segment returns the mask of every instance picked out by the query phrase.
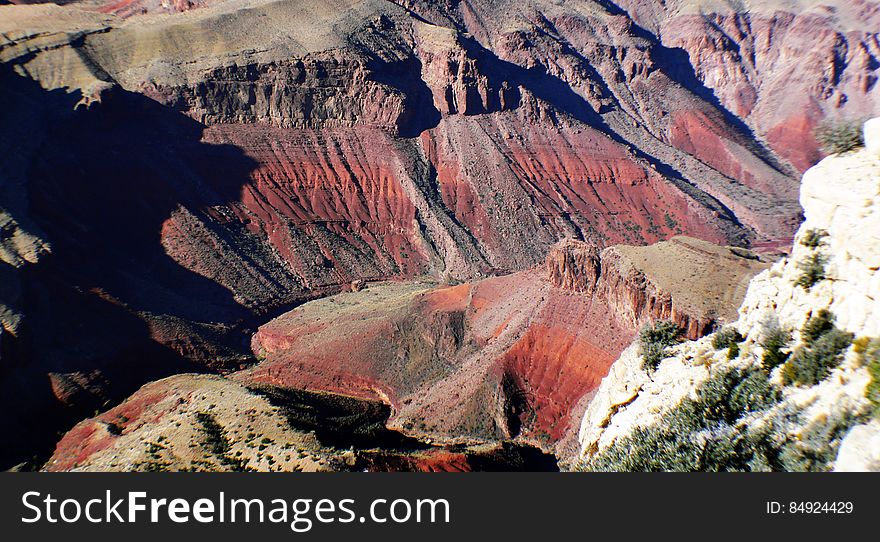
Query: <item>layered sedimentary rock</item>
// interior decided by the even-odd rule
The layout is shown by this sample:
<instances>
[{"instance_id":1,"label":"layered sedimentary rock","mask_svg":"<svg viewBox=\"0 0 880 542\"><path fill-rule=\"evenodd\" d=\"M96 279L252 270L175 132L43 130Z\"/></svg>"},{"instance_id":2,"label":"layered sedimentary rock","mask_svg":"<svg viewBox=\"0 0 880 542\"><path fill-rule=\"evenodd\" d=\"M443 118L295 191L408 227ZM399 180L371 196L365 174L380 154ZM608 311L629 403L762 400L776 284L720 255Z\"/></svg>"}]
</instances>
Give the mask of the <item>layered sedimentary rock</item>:
<instances>
[{"instance_id":1,"label":"layered sedimentary rock","mask_svg":"<svg viewBox=\"0 0 880 542\"><path fill-rule=\"evenodd\" d=\"M0 397L12 398L20 387L34 391L25 398L8 399L0 432L48 443L59 429L129 394L146 381L188 370L232 371L249 362L248 340L256 325L302 302L336 292L355 281L430 276L443 280L469 280L527 269L541 262L555 242L571 236L601 249L614 243L647 244L682 233L717 243L770 248L786 244L800 218L791 171L745 125L708 94L689 63L671 59L660 38L633 23L633 15L598 1L569 6L546 2L430 2L258 0L159 3L150 1L0 5L0 141L9 152L0 157L0 309L3 368ZM874 64L854 61L846 69L870 79ZM777 86L764 93L770 101L785 91Z\"/></svg>"},{"instance_id":2,"label":"layered sedimentary rock","mask_svg":"<svg viewBox=\"0 0 880 542\"><path fill-rule=\"evenodd\" d=\"M686 52L696 76L718 99L726 109L749 124L775 152L802 171L813 165L821 156L812 131L824 119L860 119L877 113L878 105L877 79L880 74L878 31L880 27L880 7L876 2L864 0L813 3L805 1L775 2L755 0L733 3L702 1L657 2L653 0L625 0L617 3L638 23L656 34L667 48ZM772 99L784 95L786 99Z\"/></svg>"},{"instance_id":3,"label":"layered sedimentary rock","mask_svg":"<svg viewBox=\"0 0 880 542\"><path fill-rule=\"evenodd\" d=\"M566 452L581 412L611 363L643 323L662 318L675 318L695 339L731 317L750 276L766 266L754 256L682 236L650 247L613 246L600 252L589 244L568 239L551 249L544 267L480 281L440 288L428 283L385 283L306 304L260 327L252 342L260 364L233 377L240 382L334 392L387 402L392 408L391 426L404 432L448 442L473 442L514 438ZM678 283L672 280L671 260L686 277ZM667 271L648 265L655 258L666 261Z\"/></svg>"},{"instance_id":4,"label":"layered sedimentary rock","mask_svg":"<svg viewBox=\"0 0 880 542\"><path fill-rule=\"evenodd\" d=\"M733 328L741 334L735 349L719 348L714 336L673 347L655 371L645 370L638 343L631 346L615 361L584 416L580 431L581 453L586 465L604 469L634 465L663 468L660 464L623 453L623 446L634 437L645 443L676 428L668 426L677 406L709 392L702 386L733 370L754 374L752 382L765 381L768 386L762 395L777 397L771 405L756 409L728 426L708 424L714 428L701 438L703 451L721 450L729 456L713 468L757 470L863 470L877 469L875 449L877 400L875 389L880 378L877 338L880 333L878 230L880 175L880 157L876 151L876 132L865 130L869 149L828 157L804 174L800 197L806 217L796 237L792 253L752 279ZM811 381L798 375L804 366L818 373ZM689 420L709 419L711 413L694 410ZM826 332L836 341L819 342Z\"/></svg>"},{"instance_id":5,"label":"layered sedimentary rock","mask_svg":"<svg viewBox=\"0 0 880 542\"><path fill-rule=\"evenodd\" d=\"M679 325L687 337L698 338L720 323L729 322L735 319L736 300L742 299L751 276L767 265L756 255L741 249L718 246L689 237L679 236L667 241L644 247L617 245L601 251L585 249L576 243L563 243L548 254L547 266L551 282L555 285L608 300L614 310L612 314L636 328L653 320L670 320Z\"/></svg>"}]
</instances>

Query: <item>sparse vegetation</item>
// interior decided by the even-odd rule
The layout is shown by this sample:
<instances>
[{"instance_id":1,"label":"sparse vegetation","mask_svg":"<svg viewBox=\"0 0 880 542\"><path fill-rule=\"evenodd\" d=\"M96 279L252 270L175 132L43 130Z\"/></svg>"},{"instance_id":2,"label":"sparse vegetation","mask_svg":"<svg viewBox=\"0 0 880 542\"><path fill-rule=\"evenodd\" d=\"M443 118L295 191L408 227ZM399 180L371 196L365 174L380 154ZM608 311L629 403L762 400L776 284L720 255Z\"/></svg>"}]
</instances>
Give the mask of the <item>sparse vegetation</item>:
<instances>
[{"instance_id":1,"label":"sparse vegetation","mask_svg":"<svg viewBox=\"0 0 880 542\"><path fill-rule=\"evenodd\" d=\"M810 317L801 330L801 335L802 339L807 346L811 346L816 340L824 334L834 329L834 316L827 309L821 309L814 315Z\"/></svg>"},{"instance_id":2,"label":"sparse vegetation","mask_svg":"<svg viewBox=\"0 0 880 542\"><path fill-rule=\"evenodd\" d=\"M863 122L856 120L849 121L826 122L819 126L815 131L815 136L825 154L836 154L848 152L864 146L864 141L862 128Z\"/></svg>"},{"instance_id":3,"label":"sparse vegetation","mask_svg":"<svg viewBox=\"0 0 880 542\"><path fill-rule=\"evenodd\" d=\"M786 362L790 356L790 352L783 352L782 348L786 348L790 340L790 334L777 326L775 325L765 330L761 345L764 349L762 357L762 367L766 374L769 374L772 370Z\"/></svg>"},{"instance_id":4,"label":"sparse vegetation","mask_svg":"<svg viewBox=\"0 0 880 542\"><path fill-rule=\"evenodd\" d=\"M673 230L678 229L678 223L668 212L664 212L664 220L668 229Z\"/></svg>"},{"instance_id":5,"label":"sparse vegetation","mask_svg":"<svg viewBox=\"0 0 880 542\"><path fill-rule=\"evenodd\" d=\"M712 345L715 350L719 350L727 348L732 344L741 343L745 338L740 334L738 330L732 327L726 327L715 333L712 340Z\"/></svg>"},{"instance_id":6,"label":"sparse vegetation","mask_svg":"<svg viewBox=\"0 0 880 542\"><path fill-rule=\"evenodd\" d=\"M630 436L616 441L581 467L590 471L707 471L752 470L750 464L757 448L764 441L751 439L745 419L753 413L770 408L779 402L779 391L771 385L763 371L751 368L745 369L729 368L712 376L699 387L695 399L686 398L662 417L659 423L648 427L638 427Z\"/></svg>"},{"instance_id":7,"label":"sparse vegetation","mask_svg":"<svg viewBox=\"0 0 880 542\"><path fill-rule=\"evenodd\" d=\"M740 348L738 343L733 343L728 347L727 354L727 359L732 360L738 358L740 354Z\"/></svg>"},{"instance_id":8,"label":"sparse vegetation","mask_svg":"<svg viewBox=\"0 0 880 542\"><path fill-rule=\"evenodd\" d=\"M827 258L821 254L814 253L798 264L801 274L796 281L795 284L808 290L820 281L826 278L825 270L825 266L827 262Z\"/></svg>"},{"instance_id":9,"label":"sparse vegetation","mask_svg":"<svg viewBox=\"0 0 880 542\"><path fill-rule=\"evenodd\" d=\"M866 336L854 342L854 351L859 355L871 378L865 390L865 397L870 401L873 406L873 414L880 417L880 338L868 339Z\"/></svg>"},{"instance_id":10,"label":"sparse vegetation","mask_svg":"<svg viewBox=\"0 0 880 542\"><path fill-rule=\"evenodd\" d=\"M738 330L732 327L728 327L719 331L713 336L712 345L715 350L727 349L727 359L730 360L736 359L740 353L739 343L744 342L744 337L740 334Z\"/></svg>"},{"instance_id":11,"label":"sparse vegetation","mask_svg":"<svg viewBox=\"0 0 880 542\"><path fill-rule=\"evenodd\" d=\"M820 472L829 470L833 464L841 442L851 427L860 422L859 416L847 411L836 411L827 416L821 416L807 423L798 436L787 435L786 428L793 425L802 427L805 423L799 411L788 408L773 417L772 421L762 433L766 433L765 441L771 444L767 448L765 458L767 465L763 470L780 470L796 472ZM783 439L779 447L772 444L775 439Z\"/></svg>"},{"instance_id":12,"label":"sparse vegetation","mask_svg":"<svg viewBox=\"0 0 880 542\"><path fill-rule=\"evenodd\" d=\"M802 338L804 343L785 364L782 373L783 381L786 385L793 384L813 386L825 379L835 367L839 365L847 348L852 344L853 335L835 327L833 315L827 311L823 310L810 318L801 331Z\"/></svg>"},{"instance_id":13,"label":"sparse vegetation","mask_svg":"<svg viewBox=\"0 0 880 542\"><path fill-rule=\"evenodd\" d=\"M656 370L662 360L668 354L666 349L682 341L683 329L673 322L669 321L657 321L653 325L649 325L643 328L639 334L640 354L643 360L642 369L650 372Z\"/></svg>"},{"instance_id":14,"label":"sparse vegetation","mask_svg":"<svg viewBox=\"0 0 880 542\"><path fill-rule=\"evenodd\" d=\"M617 440L580 466L581 471L827 471L833 463L842 439L850 428L861 420L857 415L847 412L836 412L807 421L796 407L781 404L781 392L768 379L764 371L756 368L730 368L713 375L698 388L695 399L687 397L661 417L655 425L636 428L629 436ZM791 434L791 427L804 427L799 433Z\"/></svg>"},{"instance_id":15,"label":"sparse vegetation","mask_svg":"<svg viewBox=\"0 0 880 542\"><path fill-rule=\"evenodd\" d=\"M219 459L221 464L235 471L242 471L247 469L246 462L238 457L230 455L231 448L227 433L211 414L204 412L197 412L196 417L197 421L201 424L205 437L204 443L208 451Z\"/></svg>"},{"instance_id":16,"label":"sparse vegetation","mask_svg":"<svg viewBox=\"0 0 880 542\"><path fill-rule=\"evenodd\" d=\"M800 242L803 246L813 249L817 248L823 244L825 239L828 235L827 231L820 229L811 229L806 231Z\"/></svg>"}]
</instances>

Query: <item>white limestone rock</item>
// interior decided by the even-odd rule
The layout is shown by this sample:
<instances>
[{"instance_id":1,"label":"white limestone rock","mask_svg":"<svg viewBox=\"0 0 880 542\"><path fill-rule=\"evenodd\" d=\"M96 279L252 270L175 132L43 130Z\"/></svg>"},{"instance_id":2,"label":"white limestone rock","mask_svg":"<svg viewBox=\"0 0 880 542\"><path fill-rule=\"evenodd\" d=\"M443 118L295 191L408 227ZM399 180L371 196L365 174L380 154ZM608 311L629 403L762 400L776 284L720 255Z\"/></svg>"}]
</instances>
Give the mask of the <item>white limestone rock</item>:
<instances>
[{"instance_id":1,"label":"white limestone rock","mask_svg":"<svg viewBox=\"0 0 880 542\"><path fill-rule=\"evenodd\" d=\"M857 425L850 430L841 445L833 471L838 472L880 472L880 422L874 421L868 424Z\"/></svg>"},{"instance_id":2,"label":"white limestone rock","mask_svg":"<svg viewBox=\"0 0 880 542\"><path fill-rule=\"evenodd\" d=\"M876 156L880 155L880 118L874 118L867 121L864 126L864 139L867 152Z\"/></svg>"}]
</instances>

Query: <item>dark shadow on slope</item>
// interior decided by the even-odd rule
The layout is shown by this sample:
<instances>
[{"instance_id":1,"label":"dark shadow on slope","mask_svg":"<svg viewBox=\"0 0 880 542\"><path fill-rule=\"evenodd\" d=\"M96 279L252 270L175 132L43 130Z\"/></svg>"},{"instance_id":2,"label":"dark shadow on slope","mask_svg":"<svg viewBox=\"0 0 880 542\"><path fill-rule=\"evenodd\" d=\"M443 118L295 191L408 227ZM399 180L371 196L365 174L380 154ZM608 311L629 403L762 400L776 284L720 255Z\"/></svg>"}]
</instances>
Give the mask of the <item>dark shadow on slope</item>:
<instances>
[{"instance_id":1,"label":"dark shadow on slope","mask_svg":"<svg viewBox=\"0 0 880 542\"><path fill-rule=\"evenodd\" d=\"M434 105L431 91L421 78L421 64L417 57L413 56L405 60L393 63L382 63L378 59L368 64L373 80L400 90L404 95L404 109L397 121L398 135L403 138L409 138L416 137L425 131L435 127L440 123L441 115Z\"/></svg>"},{"instance_id":2,"label":"dark shadow on slope","mask_svg":"<svg viewBox=\"0 0 880 542\"><path fill-rule=\"evenodd\" d=\"M388 450L411 451L430 449L430 446L418 440L386 428L386 423L391 414L391 408L384 403L329 393L319 393L302 390L269 386L253 386L252 390L264 396L274 405L281 409L291 426L296 429L306 431L314 431L322 445L338 448L380 448Z\"/></svg>"},{"instance_id":3,"label":"dark shadow on slope","mask_svg":"<svg viewBox=\"0 0 880 542\"><path fill-rule=\"evenodd\" d=\"M387 60L373 53L375 48L368 43L359 43L364 54L369 55L370 59L366 65L372 80L399 90L404 96L404 108L397 120L398 136L405 138L412 138L438 125L442 116L434 105L432 92L421 76L422 65L420 60L414 53L401 60ZM359 39L383 43L387 36L395 35L400 32L390 18L381 15ZM413 17L419 17L412 12Z\"/></svg>"},{"instance_id":4,"label":"dark shadow on slope","mask_svg":"<svg viewBox=\"0 0 880 542\"><path fill-rule=\"evenodd\" d=\"M323 446L354 451L356 458L353 470L384 471L412 470L420 453L441 451L464 456L468 469L476 471L559 471L556 457L530 445L506 441L482 448L472 448L462 445L444 447L427 443L394 430L388 429L386 425L391 413L390 407L384 403L329 393L321 393L270 386L253 386L252 391L261 394L283 413L292 427L300 431L312 431Z\"/></svg>"},{"instance_id":5,"label":"dark shadow on slope","mask_svg":"<svg viewBox=\"0 0 880 542\"><path fill-rule=\"evenodd\" d=\"M247 353L246 340L230 325L228 334L220 327L213 338L192 339L202 323L234 324L250 314L226 288L181 266L167 255L160 239L163 224L180 205L197 214L204 208L237 200L254 164L235 147L201 143L203 126L144 97L117 89L104 94L102 103L73 111L79 94L44 90L36 83L18 75L8 66L0 66L0 95L9 113L0 112L0 141L7 150L21 147L16 137L22 134L35 139L25 179L0 179L5 183L19 182L28 199L22 222L33 222L51 244L52 254L17 269L1 264L15 287L4 290L1 302L23 316L15 335L4 334L0 375L0 432L8 444L0 449L0 468L47 455L60 433L75 422L127 396L145 382L176 373L203 370L213 355Z\"/></svg>"}]
</instances>

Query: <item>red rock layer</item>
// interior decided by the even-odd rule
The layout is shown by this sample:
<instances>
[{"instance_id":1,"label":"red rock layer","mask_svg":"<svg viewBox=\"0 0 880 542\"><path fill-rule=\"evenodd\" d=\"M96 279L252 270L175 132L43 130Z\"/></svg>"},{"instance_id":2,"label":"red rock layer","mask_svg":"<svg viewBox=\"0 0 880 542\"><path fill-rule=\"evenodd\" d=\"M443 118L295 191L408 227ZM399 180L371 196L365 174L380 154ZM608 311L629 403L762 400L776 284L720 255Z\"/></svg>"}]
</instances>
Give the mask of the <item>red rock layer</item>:
<instances>
[{"instance_id":1,"label":"red rock layer","mask_svg":"<svg viewBox=\"0 0 880 542\"><path fill-rule=\"evenodd\" d=\"M657 286L649 271L641 270L612 247L601 252L588 244L566 240L551 250L544 268L434 290L427 285L386 284L370 286L367 290L307 304L261 327L253 339L253 348L262 363L234 376L243 382L326 391L385 401L393 407L391 426L408 433L449 441L515 438L544 445L564 447L585 407L584 398L597 387L613 362L643 324L658 319L674 320L684 328L689 338L697 338L713 328L716 315L729 313L734 307L713 306L689 312L689 304ZM746 265L738 276L718 278L736 286L752 269ZM679 265L707 265L697 258L697 264L683 260ZM695 255L698 248L686 245ZM718 255L728 251L718 246Z\"/></svg>"},{"instance_id":2,"label":"red rock layer","mask_svg":"<svg viewBox=\"0 0 880 542\"><path fill-rule=\"evenodd\" d=\"M764 136L772 149L802 171L814 164L821 156L812 130L824 119L858 119L877 111L877 59L880 52L877 29L880 24L880 9L875 3L859 0L838 6L817 7L803 12L759 9L741 13L705 10L702 15L673 16L668 19L643 13L643 22L649 24L659 18L658 29L664 43L670 47L681 47L687 52L696 74L719 98L725 107L748 122L760 136ZM644 11L644 3L626 2L621 3L634 15Z\"/></svg>"},{"instance_id":3,"label":"red rock layer","mask_svg":"<svg viewBox=\"0 0 880 542\"><path fill-rule=\"evenodd\" d=\"M689 50L697 78L678 72L668 50L611 4L584 11L551 3L401 1L414 14L389 2L328 4L338 23L331 28L271 28L260 23L267 11L208 5L193 13L109 21L97 31L4 32L0 97L13 116L0 127L0 142L17 151L0 160L7 182L12 220L52 249L12 272L21 292L2 304L21 317L21 333L2 339L13 372L0 378L1 390L36 389L34 405L2 403L17 434L55 424L55 397L82 405L116 400L147 380L196 366L229 371L247 356L245 337L258 322L303 301L345 289L354 281L421 276L466 280L532 268L562 237L580 238L600 248L618 242L644 244L683 233L718 242L756 242L778 248L799 219L793 180L741 122L715 103L711 88L728 110L754 118L757 133L796 164L813 158L793 154L815 121L812 102L824 113L837 100L841 111L865 111L876 93L876 40L835 31L820 19L789 16L682 19L680 40L668 27L661 39ZM515 372L473 360L476 383L501 380L464 394L487 399L496 428L472 423L480 404L468 405L438 426L483 434L507 433L509 392L526 384L505 374L532 374L531 353L514 356ZM529 327L511 307L499 321L467 302L454 311L413 310L424 329L401 328L400 334L429 337L433 319L465 313L475 345L498 341L490 358L498 361ZM180 46L179 31L198 18L210 30L225 9L222 26L254 37L245 50L232 50L235 40L195 53ZM473 297L504 308L505 288L520 289L517 303L533 307L544 286L521 274L476 286ZM341 390L379 389L375 394L400 394L381 367L356 363L333 377ZM178 11L202 3L138 1L89 3L128 16L140 11ZM791 93L781 81L751 79L752 63L758 72L787 74L811 98L773 115L770 109ZM565 323L550 347L589 353ZM473 346L447 346L429 355L470 361ZM301 8L296 2L278 2L270 11L284 17ZM535 425L558 435L556 413ZM717 86L709 79L717 65L730 68ZM660 315L667 305L649 295L644 302ZM369 332L384 338L393 326L387 321ZM544 391L540 368L528 384ZM587 386L564 391L569 404ZM416 378L427 387L439 373ZM301 378L324 379L323 368ZM806 59L797 68L785 59ZM321 357L314 367L333 365ZM528 340L518 350L535 350Z\"/></svg>"},{"instance_id":4,"label":"red rock layer","mask_svg":"<svg viewBox=\"0 0 880 542\"><path fill-rule=\"evenodd\" d=\"M203 141L212 144L237 146L256 163L249 183L243 187L239 201L232 203L229 219L241 220L248 231L265 238L309 288L345 283L357 278L375 279L390 276L412 276L423 271L426 258L415 225L416 209L400 180L405 174L403 158L387 131L361 127L344 130L284 130L265 126L243 125L216 125L206 130Z\"/></svg>"}]
</instances>

